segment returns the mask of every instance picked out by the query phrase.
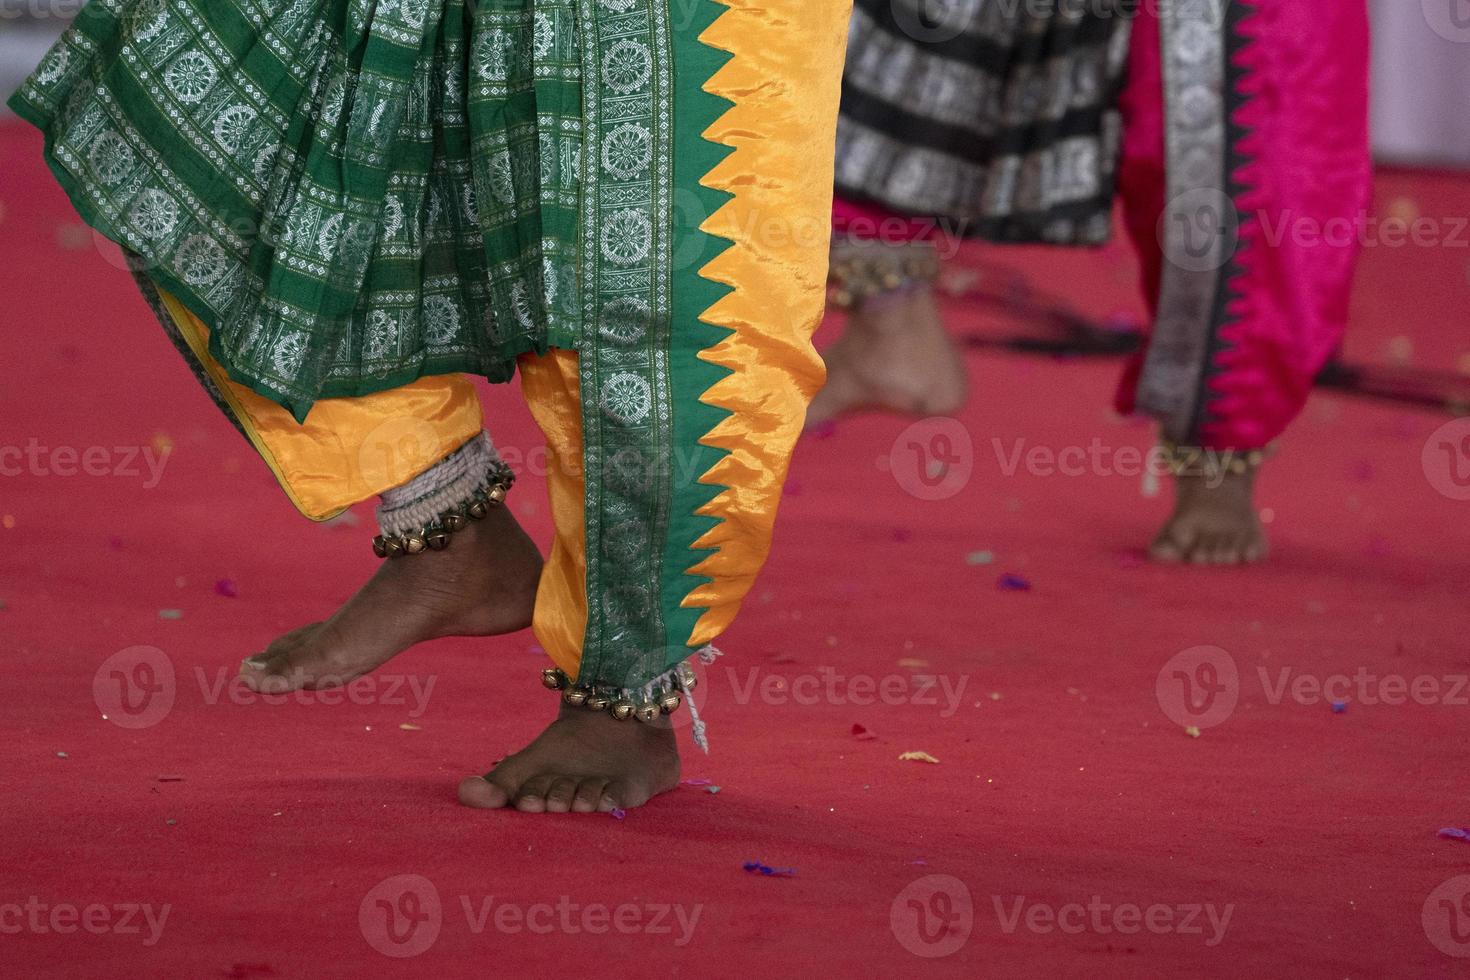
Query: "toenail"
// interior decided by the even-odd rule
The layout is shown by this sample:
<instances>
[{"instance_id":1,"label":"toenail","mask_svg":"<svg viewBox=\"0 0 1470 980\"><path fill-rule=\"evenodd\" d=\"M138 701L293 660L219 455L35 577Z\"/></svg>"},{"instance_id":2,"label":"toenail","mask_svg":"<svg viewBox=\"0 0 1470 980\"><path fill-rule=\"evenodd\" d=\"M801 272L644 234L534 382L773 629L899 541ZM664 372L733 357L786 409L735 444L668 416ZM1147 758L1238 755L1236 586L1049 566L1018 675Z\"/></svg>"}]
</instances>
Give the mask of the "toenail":
<instances>
[{"instance_id":1,"label":"toenail","mask_svg":"<svg viewBox=\"0 0 1470 980\"><path fill-rule=\"evenodd\" d=\"M268 662L263 655L244 659L243 665L252 669L259 670L265 669L268 665Z\"/></svg>"}]
</instances>

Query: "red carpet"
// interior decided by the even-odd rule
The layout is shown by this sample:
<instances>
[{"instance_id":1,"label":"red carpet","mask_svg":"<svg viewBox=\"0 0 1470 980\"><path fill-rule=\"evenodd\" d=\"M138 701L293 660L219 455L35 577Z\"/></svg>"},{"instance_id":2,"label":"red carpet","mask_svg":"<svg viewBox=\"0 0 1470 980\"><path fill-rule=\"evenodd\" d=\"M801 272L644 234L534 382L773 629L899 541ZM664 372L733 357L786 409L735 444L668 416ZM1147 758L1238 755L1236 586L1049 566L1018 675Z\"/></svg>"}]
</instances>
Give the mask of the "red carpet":
<instances>
[{"instance_id":1,"label":"red carpet","mask_svg":"<svg viewBox=\"0 0 1470 980\"><path fill-rule=\"evenodd\" d=\"M1469 846L1435 832L1470 824L1465 778L1470 505L1435 491L1420 452L1445 417L1319 395L1262 478L1277 555L1257 571L1164 569L1139 562L1138 550L1167 510L1130 476L1005 473L1014 446L1148 447L1150 430L1107 413L1116 364L974 357L975 400L960 420L973 445L970 482L948 500L917 500L891 473L890 452L907 422L883 416L848 422L802 446L771 565L706 684L714 754L687 756L688 786L623 819L469 812L454 803L455 783L519 746L550 713L531 636L432 644L407 655L342 703L255 704L218 685L276 633L325 614L370 572L366 525L317 527L298 520L261 465L196 386L139 300L46 178L30 132L0 127L2 446L35 452L0 482L0 583L6 796L0 824L0 973L7 977L716 976L1466 976L1470 938ZM1467 250L1371 248L1357 301L1353 356L1451 368L1466 354ZM1132 300L1126 262L1116 250L1099 257L1012 252L1005 259L1103 312ZM1160 705L1179 707L1170 658L1211 645L1234 712L1193 738ZM1398 174L1382 178L1379 204L1448 216L1470 211L1470 181ZM488 400L496 442L525 454L539 444L513 389ZM549 534L540 482L531 474L513 496L515 510L543 542ZM1343 674L1339 712L1310 688ZM1440 692L1397 704L1396 677ZM112 708L123 677L146 713ZM895 454L904 481L917 479L906 439ZM172 447L156 480L141 453ZM1003 575L1030 582L1030 591L999 589ZM420 954L395 964L374 947ZM751 860L795 875L747 872Z\"/></svg>"}]
</instances>

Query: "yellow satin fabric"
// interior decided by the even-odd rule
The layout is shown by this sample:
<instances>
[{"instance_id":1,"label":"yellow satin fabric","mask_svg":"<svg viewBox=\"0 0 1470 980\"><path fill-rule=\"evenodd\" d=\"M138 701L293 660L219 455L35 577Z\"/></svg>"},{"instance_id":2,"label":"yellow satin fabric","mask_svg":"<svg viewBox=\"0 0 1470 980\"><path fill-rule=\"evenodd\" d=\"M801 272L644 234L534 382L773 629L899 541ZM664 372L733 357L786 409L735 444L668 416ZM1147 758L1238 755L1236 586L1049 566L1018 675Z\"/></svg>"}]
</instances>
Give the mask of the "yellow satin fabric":
<instances>
[{"instance_id":1,"label":"yellow satin fabric","mask_svg":"<svg viewBox=\"0 0 1470 980\"><path fill-rule=\"evenodd\" d=\"M483 430L482 412L473 383L463 374L427 377L400 388L361 397L317 401L305 423L298 423L285 409L228 378L226 371L208 353L208 328L170 294L159 293L165 310L221 393L231 411L299 511L312 520L326 520L350 506L411 480Z\"/></svg>"},{"instance_id":2,"label":"yellow satin fabric","mask_svg":"<svg viewBox=\"0 0 1470 980\"><path fill-rule=\"evenodd\" d=\"M731 239L734 244L700 271L703 276L735 287L702 318L736 331L702 356L736 372L707 391L702 400L733 412L702 442L731 451L702 479L730 487L702 511L723 521L696 544L720 549L690 570L712 579L683 600L686 607L706 608L689 642L692 647L709 643L729 626L767 556L790 455L804 423L807 405L825 380L825 368L810 342L824 309L834 165L834 138L850 8L850 0L724 0L730 7L700 39L735 55L704 87L736 103L704 135L736 149L702 183L733 193L735 198L703 224L704 231Z\"/></svg>"},{"instance_id":3,"label":"yellow satin fabric","mask_svg":"<svg viewBox=\"0 0 1470 980\"><path fill-rule=\"evenodd\" d=\"M554 663L573 677L577 676L588 618L583 461L583 438L578 354L555 348L544 356L524 355L518 362L524 398L546 439L549 452L547 482L555 536L538 588L533 624L535 635Z\"/></svg>"}]
</instances>

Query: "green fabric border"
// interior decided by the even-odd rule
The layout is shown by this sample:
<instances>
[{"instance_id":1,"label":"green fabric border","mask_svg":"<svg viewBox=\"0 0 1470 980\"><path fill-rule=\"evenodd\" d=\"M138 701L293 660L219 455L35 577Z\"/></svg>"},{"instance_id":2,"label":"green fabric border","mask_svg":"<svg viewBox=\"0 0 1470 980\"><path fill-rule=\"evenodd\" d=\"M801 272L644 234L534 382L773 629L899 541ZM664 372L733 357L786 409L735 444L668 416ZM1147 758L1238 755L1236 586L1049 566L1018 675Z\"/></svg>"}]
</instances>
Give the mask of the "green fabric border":
<instances>
[{"instance_id":1,"label":"green fabric border","mask_svg":"<svg viewBox=\"0 0 1470 980\"><path fill-rule=\"evenodd\" d=\"M730 8L716 0L695 0L695 8L681 11L692 23L674 33L675 88L674 243L675 266L671 272L674 328L668 354L673 410L670 520L664 547L660 593L670 666L686 657L690 638L704 609L682 605L686 596L711 579L688 572L713 551L693 545L721 521L697 512L727 488L700 480L728 451L700 443L731 412L700 400L704 394L732 371L698 356L727 337L731 331L702 317L734 287L702 276L701 270L732 244L731 240L704 232L699 226L734 196L728 192L703 186L699 183L734 150L703 136L735 103L704 90L707 83L734 55L700 41L700 35Z\"/></svg>"}]
</instances>

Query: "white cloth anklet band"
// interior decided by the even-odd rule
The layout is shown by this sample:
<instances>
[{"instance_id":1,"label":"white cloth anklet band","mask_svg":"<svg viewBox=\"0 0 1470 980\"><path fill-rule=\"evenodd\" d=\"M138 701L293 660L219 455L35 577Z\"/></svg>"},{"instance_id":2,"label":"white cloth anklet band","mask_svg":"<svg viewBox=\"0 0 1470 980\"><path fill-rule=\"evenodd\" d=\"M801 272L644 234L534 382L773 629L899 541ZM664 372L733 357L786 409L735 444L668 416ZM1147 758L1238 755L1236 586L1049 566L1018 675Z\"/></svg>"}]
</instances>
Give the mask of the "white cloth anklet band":
<instances>
[{"instance_id":1,"label":"white cloth anklet band","mask_svg":"<svg viewBox=\"0 0 1470 980\"><path fill-rule=\"evenodd\" d=\"M465 503L494 482L493 478L504 472L506 468L487 432L482 432L459 449L406 484L383 493L377 515L382 534L388 536L411 534L429 525L445 513Z\"/></svg>"}]
</instances>

